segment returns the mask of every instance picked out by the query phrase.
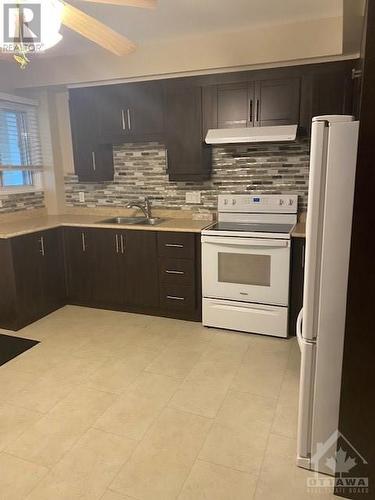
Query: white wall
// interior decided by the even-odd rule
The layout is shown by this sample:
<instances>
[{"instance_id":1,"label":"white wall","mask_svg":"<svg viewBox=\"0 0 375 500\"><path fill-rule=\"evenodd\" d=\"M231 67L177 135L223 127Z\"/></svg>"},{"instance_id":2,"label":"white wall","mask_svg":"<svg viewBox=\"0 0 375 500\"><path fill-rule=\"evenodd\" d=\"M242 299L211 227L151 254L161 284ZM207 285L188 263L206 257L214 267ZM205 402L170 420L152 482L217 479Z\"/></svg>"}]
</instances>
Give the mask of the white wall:
<instances>
[{"instance_id":1,"label":"white wall","mask_svg":"<svg viewBox=\"0 0 375 500\"><path fill-rule=\"evenodd\" d=\"M15 63L0 62L0 89L81 83L118 79L133 78L208 70L247 67L255 65L276 63L339 55L343 54L343 17L304 21L288 24L264 26L245 31L238 31L234 33L207 34L188 39L176 39L164 42L142 45L133 53L125 57L116 57L101 49L83 56L48 58L34 58L25 70L20 70Z\"/></svg>"}]
</instances>

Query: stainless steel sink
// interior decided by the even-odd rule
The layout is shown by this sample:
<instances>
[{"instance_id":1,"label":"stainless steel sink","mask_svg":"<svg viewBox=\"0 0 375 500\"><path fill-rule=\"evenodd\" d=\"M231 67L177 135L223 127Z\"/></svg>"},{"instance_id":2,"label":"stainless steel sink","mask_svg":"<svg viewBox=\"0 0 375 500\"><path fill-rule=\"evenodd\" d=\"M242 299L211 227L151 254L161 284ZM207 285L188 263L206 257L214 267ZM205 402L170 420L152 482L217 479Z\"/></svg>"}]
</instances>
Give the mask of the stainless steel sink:
<instances>
[{"instance_id":1,"label":"stainless steel sink","mask_svg":"<svg viewBox=\"0 0 375 500\"><path fill-rule=\"evenodd\" d=\"M165 220L160 218L155 218L135 217L116 217L104 220L99 222L99 224L108 224L129 225L157 225Z\"/></svg>"}]
</instances>

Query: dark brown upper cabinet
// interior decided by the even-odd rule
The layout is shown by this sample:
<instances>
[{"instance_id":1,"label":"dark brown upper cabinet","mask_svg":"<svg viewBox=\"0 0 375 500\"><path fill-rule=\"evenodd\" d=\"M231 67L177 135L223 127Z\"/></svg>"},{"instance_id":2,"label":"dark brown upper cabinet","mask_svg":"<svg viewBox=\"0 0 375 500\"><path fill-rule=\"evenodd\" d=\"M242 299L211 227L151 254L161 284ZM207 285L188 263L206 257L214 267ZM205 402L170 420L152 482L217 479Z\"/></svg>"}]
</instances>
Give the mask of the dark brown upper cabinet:
<instances>
[{"instance_id":1,"label":"dark brown upper cabinet","mask_svg":"<svg viewBox=\"0 0 375 500\"><path fill-rule=\"evenodd\" d=\"M300 78L288 78L277 80L263 80L255 83L255 104L253 122L255 126L269 126L298 124L300 112Z\"/></svg>"},{"instance_id":2,"label":"dark brown upper cabinet","mask_svg":"<svg viewBox=\"0 0 375 500\"><path fill-rule=\"evenodd\" d=\"M133 142L139 142L155 140L162 138L164 127L163 92L162 82L154 81L131 84L108 85L96 88L96 93L97 105L99 112L99 133L102 142L107 141L114 143Z\"/></svg>"},{"instance_id":3,"label":"dark brown upper cabinet","mask_svg":"<svg viewBox=\"0 0 375 500\"><path fill-rule=\"evenodd\" d=\"M206 128L236 128L279 125L298 124L300 111L300 78L283 78L231 84L220 85L205 90L204 97L204 111L212 115L205 119L207 124Z\"/></svg>"},{"instance_id":4,"label":"dark brown upper cabinet","mask_svg":"<svg viewBox=\"0 0 375 500\"><path fill-rule=\"evenodd\" d=\"M171 81L166 84L165 107L165 140L167 151L167 168L170 180L175 181L197 181L209 178L211 170L211 148L204 143L203 131L202 102L202 87Z\"/></svg>"},{"instance_id":5,"label":"dark brown upper cabinet","mask_svg":"<svg viewBox=\"0 0 375 500\"><path fill-rule=\"evenodd\" d=\"M96 96L96 90L94 87L69 90L69 99L71 126L75 172L80 182L100 182L113 180L114 173L113 158L113 150L111 142L106 144L100 138L100 133L98 123L99 112Z\"/></svg>"}]
</instances>

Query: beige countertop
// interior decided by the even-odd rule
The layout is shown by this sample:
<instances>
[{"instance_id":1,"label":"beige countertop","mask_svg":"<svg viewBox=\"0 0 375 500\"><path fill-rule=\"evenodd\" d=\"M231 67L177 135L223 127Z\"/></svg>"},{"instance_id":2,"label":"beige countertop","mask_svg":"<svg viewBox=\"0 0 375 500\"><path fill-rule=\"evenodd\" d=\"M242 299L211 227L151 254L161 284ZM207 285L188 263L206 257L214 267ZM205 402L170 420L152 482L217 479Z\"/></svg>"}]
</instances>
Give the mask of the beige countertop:
<instances>
[{"instance_id":1,"label":"beige countertop","mask_svg":"<svg viewBox=\"0 0 375 500\"><path fill-rule=\"evenodd\" d=\"M298 222L294 228L291 235L294 238L305 238L306 234L306 223L304 222Z\"/></svg>"},{"instance_id":2,"label":"beige countertop","mask_svg":"<svg viewBox=\"0 0 375 500\"><path fill-rule=\"evenodd\" d=\"M205 220L197 220L177 218L169 218L154 226L105 224L99 222L109 218L102 215L60 215L58 216L46 216L31 218L20 220L13 220L10 222L0 222L0 238L5 239L26 234L63 226L82 227L107 228L142 230L161 231L190 232L199 233L205 228L211 225L213 221Z\"/></svg>"}]
</instances>

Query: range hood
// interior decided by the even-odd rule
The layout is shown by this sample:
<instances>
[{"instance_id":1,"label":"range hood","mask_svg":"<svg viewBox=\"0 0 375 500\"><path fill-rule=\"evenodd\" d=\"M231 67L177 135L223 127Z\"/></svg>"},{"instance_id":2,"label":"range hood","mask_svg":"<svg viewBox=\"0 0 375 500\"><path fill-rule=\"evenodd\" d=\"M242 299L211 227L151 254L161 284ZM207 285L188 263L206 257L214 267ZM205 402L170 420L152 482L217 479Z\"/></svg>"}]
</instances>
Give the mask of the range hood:
<instances>
[{"instance_id":1,"label":"range hood","mask_svg":"<svg viewBox=\"0 0 375 500\"><path fill-rule=\"evenodd\" d=\"M245 128L209 129L205 140L206 144L219 144L242 143L267 142L290 141L294 141L296 138L298 125L281 125L279 126L251 127Z\"/></svg>"}]
</instances>

